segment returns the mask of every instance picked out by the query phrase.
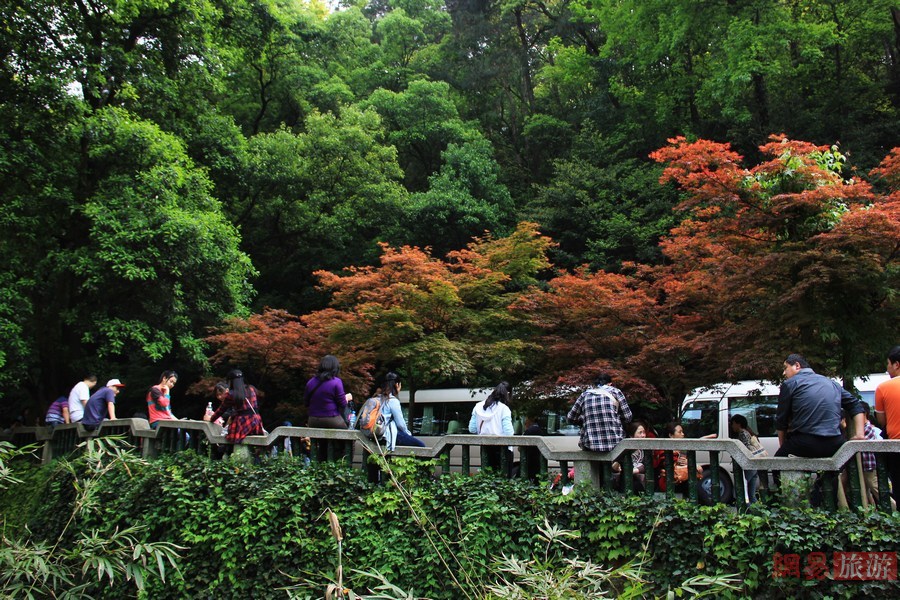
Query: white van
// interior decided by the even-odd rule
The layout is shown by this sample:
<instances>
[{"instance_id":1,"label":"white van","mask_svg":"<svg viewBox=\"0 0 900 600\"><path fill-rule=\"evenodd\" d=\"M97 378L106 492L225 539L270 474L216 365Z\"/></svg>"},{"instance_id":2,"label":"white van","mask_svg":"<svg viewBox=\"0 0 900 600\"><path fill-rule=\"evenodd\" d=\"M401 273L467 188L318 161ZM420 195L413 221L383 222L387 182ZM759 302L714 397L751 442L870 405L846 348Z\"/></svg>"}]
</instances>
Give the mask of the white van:
<instances>
[{"instance_id":1,"label":"white van","mask_svg":"<svg viewBox=\"0 0 900 600\"><path fill-rule=\"evenodd\" d=\"M409 393L406 389L399 392L399 400L410 430L414 436L440 436L449 433L468 433L469 420L476 403L483 401L491 394L492 388L448 388L444 389L428 389L418 390L415 395L414 414L409 415Z\"/></svg>"},{"instance_id":2,"label":"white van","mask_svg":"<svg viewBox=\"0 0 900 600\"><path fill-rule=\"evenodd\" d=\"M779 445L775 423L780 385L774 382L746 380L731 384L725 383L694 390L685 397L681 410L681 422L687 438L698 438L714 435L720 439L731 438L729 422L732 415L739 414L745 416L751 429L756 433L769 455L773 456ZM887 373L878 373L853 380L862 400L874 411L874 392L877 385L888 379ZM720 459L720 497L727 502L733 500L732 462L730 456L722 455ZM701 496L709 497L711 484L708 453L698 453L697 462L704 470L704 477L701 483Z\"/></svg>"},{"instance_id":3,"label":"white van","mask_svg":"<svg viewBox=\"0 0 900 600\"><path fill-rule=\"evenodd\" d=\"M409 408L409 391L400 390L399 398L404 415L412 434L421 440L428 446L434 445L441 436L456 433L469 434L468 428L472 412L478 402L484 401L494 388L446 388L416 390L414 407L411 415ZM541 424L549 436L553 436L560 450L577 450L579 428L567 423L564 412L545 410L541 418ZM456 446L450 452L451 469L460 470L462 462L462 447ZM524 415L513 415L514 434L519 435L524 429ZM477 449L470 454L469 463L472 468L478 468L480 464L480 453ZM516 471L519 460L519 448L515 448L513 458L513 471ZM559 470L559 462L550 460L548 464L548 471Z\"/></svg>"}]
</instances>

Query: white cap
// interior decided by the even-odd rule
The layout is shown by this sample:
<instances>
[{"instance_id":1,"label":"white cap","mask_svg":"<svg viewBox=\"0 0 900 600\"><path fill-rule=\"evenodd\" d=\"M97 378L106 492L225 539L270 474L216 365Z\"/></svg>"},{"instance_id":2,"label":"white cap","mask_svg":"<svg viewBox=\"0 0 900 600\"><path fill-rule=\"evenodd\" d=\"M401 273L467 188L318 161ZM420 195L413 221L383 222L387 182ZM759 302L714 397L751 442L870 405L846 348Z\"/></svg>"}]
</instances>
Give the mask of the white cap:
<instances>
[{"instance_id":1,"label":"white cap","mask_svg":"<svg viewBox=\"0 0 900 600\"><path fill-rule=\"evenodd\" d=\"M124 387L126 386L122 383L121 383L119 379L114 378L110 380L106 383L106 387Z\"/></svg>"}]
</instances>

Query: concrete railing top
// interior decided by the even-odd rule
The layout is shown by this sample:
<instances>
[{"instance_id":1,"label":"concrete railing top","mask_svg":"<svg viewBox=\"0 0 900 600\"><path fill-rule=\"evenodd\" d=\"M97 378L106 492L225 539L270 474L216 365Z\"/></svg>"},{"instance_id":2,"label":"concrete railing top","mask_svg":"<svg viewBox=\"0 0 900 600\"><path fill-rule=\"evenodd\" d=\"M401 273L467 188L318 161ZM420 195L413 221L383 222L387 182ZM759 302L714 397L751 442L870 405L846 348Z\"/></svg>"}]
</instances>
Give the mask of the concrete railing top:
<instances>
[{"instance_id":1,"label":"concrete railing top","mask_svg":"<svg viewBox=\"0 0 900 600\"><path fill-rule=\"evenodd\" d=\"M900 441L848 441L831 458L763 458L753 457L747 447L734 439L625 439L609 452L592 452L573 448L573 438L565 436L483 436L467 434L454 434L430 438L431 445L424 448L398 447L393 454L411 455L423 458L437 458L454 446L500 446L535 447L549 460L566 461L610 462L617 459L623 452L638 449L648 450L713 451L726 453L744 470L838 471L858 452L881 452L900 453ZM118 430L126 426L134 438L155 439L168 429L179 429L199 432L213 444L227 444L220 426L205 421L185 420L160 421L156 430L150 428L146 419L129 418L103 421L97 431L88 431L80 423L47 427L21 427L3 438L34 436L36 442L47 442L60 432L75 430L79 438L88 438L103 434L105 430ZM305 437L360 442L369 452L378 453L380 447L357 430L344 430L280 426L262 436L249 436L244 439L244 445L259 447L269 446L286 437Z\"/></svg>"}]
</instances>

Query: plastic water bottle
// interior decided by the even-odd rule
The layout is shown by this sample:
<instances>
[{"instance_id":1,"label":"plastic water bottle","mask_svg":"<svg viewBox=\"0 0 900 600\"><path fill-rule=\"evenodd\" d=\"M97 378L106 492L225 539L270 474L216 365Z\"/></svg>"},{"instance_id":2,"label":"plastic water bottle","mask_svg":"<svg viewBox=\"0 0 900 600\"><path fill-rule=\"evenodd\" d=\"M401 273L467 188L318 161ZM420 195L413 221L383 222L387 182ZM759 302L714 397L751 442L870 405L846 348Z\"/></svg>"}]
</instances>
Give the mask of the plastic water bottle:
<instances>
[{"instance_id":1,"label":"plastic water bottle","mask_svg":"<svg viewBox=\"0 0 900 600\"><path fill-rule=\"evenodd\" d=\"M210 401L207 405L206 410L206 416L210 416L214 413L211 402Z\"/></svg>"},{"instance_id":2,"label":"plastic water bottle","mask_svg":"<svg viewBox=\"0 0 900 600\"><path fill-rule=\"evenodd\" d=\"M349 418L349 429L354 429L355 427L356 422L357 418L356 411L352 409Z\"/></svg>"}]
</instances>

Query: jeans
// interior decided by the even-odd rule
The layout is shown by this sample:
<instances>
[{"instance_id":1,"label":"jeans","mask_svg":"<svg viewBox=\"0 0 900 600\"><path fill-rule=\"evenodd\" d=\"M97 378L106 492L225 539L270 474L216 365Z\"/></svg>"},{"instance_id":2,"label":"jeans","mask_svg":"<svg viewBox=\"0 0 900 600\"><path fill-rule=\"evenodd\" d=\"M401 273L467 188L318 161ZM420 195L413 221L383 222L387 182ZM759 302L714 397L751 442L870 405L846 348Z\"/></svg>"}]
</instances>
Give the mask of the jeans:
<instances>
[{"instance_id":1,"label":"jeans","mask_svg":"<svg viewBox=\"0 0 900 600\"><path fill-rule=\"evenodd\" d=\"M401 430L397 428L396 446L402 446L425 447L424 442Z\"/></svg>"},{"instance_id":2,"label":"jeans","mask_svg":"<svg viewBox=\"0 0 900 600\"><path fill-rule=\"evenodd\" d=\"M756 495L760 480L758 475L758 471L754 470L748 470L744 472L748 497L748 502L751 504L756 501Z\"/></svg>"}]
</instances>

